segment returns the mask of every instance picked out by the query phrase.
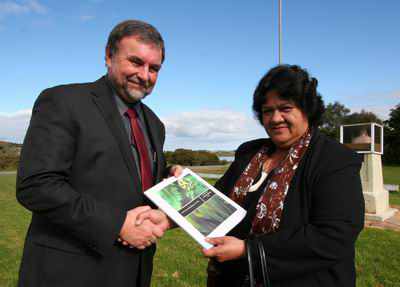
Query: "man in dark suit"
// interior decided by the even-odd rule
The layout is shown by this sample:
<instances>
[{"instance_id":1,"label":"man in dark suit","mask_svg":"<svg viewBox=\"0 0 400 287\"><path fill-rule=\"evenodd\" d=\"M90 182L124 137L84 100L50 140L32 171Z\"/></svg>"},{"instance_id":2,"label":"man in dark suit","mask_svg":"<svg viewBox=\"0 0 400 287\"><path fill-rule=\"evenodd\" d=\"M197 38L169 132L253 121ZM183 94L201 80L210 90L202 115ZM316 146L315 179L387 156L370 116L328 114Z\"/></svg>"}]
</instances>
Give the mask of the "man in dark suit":
<instances>
[{"instance_id":1,"label":"man in dark suit","mask_svg":"<svg viewBox=\"0 0 400 287\"><path fill-rule=\"evenodd\" d=\"M29 128L25 137L17 179L17 198L21 204L32 212L32 219L26 238L19 279L19 286L97 286L149 286L152 270L152 261L155 250L155 242L171 224L162 212L150 208L142 192L161 180L165 171L165 161L162 153L165 135L164 125L159 119L141 100L153 90L164 58L164 45L162 37L154 27L141 21L130 20L118 24L110 34L106 48L107 75L92 83L65 85L51 88L42 92L35 103ZM144 212L150 213L146 220L139 225L135 223L137 216Z\"/></svg>"}]
</instances>

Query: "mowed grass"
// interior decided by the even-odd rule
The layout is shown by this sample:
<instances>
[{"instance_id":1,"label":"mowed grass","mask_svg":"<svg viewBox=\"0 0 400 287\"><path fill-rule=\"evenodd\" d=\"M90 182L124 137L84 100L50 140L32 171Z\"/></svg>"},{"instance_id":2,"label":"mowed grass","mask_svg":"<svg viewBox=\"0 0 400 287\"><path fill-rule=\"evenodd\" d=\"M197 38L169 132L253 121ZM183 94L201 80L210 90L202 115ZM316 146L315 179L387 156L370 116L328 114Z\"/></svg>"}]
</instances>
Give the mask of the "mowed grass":
<instances>
[{"instance_id":1,"label":"mowed grass","mask_svg":"<svg viewBox=\"0 0 400 287\"><path fill-rule=\"evenodd\" d=\"M384 166L383 169L383 180L385 184L389 184L400 185L400 166ZM400 191L398 192L390 192L389 195L389 199L390 205L395 205L400 207Z\"/></svg>"},{"instance_id":2,"label":"mowed grass","mask_svg":"<svg viewBox=\"0 0 400 287\"><path fill-rule=\"evenodd\" d=\"M17 202L15 196L15 175L0 175L0 287L16 286L20 258L22 254L22 249L23 243L30 218L30 213L21 207Z\"/></svg>"},{"instance_id":3,"label":"mowed grass","mask_svg":"<svg viewBox=\"0 0 400 287\"><path fill-rule=\"evenodd\" d=\"M400 185L400 166L384 166L383 169L383 173L384 183L387 184L393 184Z\"/></svg>"},{"instance_id":4,"label":"mowed grass","mask_svg":"<svg viewBox=\"0 0 400 287\"><path fill-rule=\"evenodd\" d=\"M159 241L157 252L155 257L153 275L152 286L157 287L183 286L187 287L192 286L206 286L206 271L207 261L201 254L201 247L190 237L180 229L176 229L174 230L168 231L165 237Z\"/></svg>"},{"instance_id":5,"label":"mowed grass","mask_svg":"<svg viewBox=\"0 0 400 287\"><path fill-rule=\"evenodd\" d=\"M389 195L389 201L390 205L395 206L397 207L395 208L400 208L400 192L390 192Z\"/></svg>"},{"instance_id":6,"label":"mowed grass","mask_svg":"<svg viewBox=\"0 0 400 287\"><path fill-rule=\"evenodd\" d=\"M382 230L370 228L364 230L356 243L356 256L357 286L384 287L400 287L400 257L398 256L400 248L400 232L389 230Z\"/></svg>"},{"instance_id":7,"label":"mowed grass","mask_svg":"<svg viewBox=\"0 0 400 287\"><path fill-rule=\"evenodd\" d=\"M207 262L200 253L200 246L181 230L177 229L168 232L164 238L159 242L154 264L154 268L152 286L156 287L185 286L198 287L206 285L206 268ZM389 287L400 286L400 258L398 254L400 247L400 233L391 230L365 229L357 242L356 264L357 274L357 286L365 287L369 286L374 287L378 286ZM22 254L23 242L31 214L17 203L15 197L15 175L0 176L0 287L16 286L20 259Z\"/></svg>"}]
</instances>

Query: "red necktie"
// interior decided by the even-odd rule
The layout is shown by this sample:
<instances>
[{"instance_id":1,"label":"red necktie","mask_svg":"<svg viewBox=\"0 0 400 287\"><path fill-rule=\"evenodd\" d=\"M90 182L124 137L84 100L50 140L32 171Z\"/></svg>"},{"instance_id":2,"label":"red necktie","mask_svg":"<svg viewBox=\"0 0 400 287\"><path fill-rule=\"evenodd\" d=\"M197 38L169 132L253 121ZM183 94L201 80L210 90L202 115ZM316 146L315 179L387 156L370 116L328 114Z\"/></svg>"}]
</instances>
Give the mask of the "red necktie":
<instances>
[{"instance_id":1,"label":"red necktie","mask_svg":"<svg viewBox=\"0 0 400 287\"><path fill-rule=\"evenodd\" d=\"M151 168L150 161L143 132L139 125L138 120L137 112L134 110L129 108L126 113L126 114L130 120L131 126L132 136L136 145L137 149L139 153L140 161L141 176L142 186L142 190L143 192L152 186L153 182L152 181L152 173Z\"/></svg>"}]
</instances>

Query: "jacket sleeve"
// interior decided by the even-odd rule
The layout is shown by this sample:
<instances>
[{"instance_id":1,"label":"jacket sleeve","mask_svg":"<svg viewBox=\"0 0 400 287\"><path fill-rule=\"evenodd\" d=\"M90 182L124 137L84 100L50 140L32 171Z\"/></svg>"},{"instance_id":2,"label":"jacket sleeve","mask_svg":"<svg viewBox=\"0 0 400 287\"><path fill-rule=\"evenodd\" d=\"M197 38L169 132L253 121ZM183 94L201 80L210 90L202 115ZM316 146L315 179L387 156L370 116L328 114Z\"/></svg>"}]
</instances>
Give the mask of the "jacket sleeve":
<instances>
[{"instance_id":1,"label":"jacket sleeve","mask_svg":"<svg viewBox=\"0 0 400 287\"><path fill-rule=\"evenodd\" d=\"M240 145L237 149L235 153L234 160L229 167L222 177L216 181L214 185L216 189L217 189L223 193L228 196L240 174L242 170L241 169L240 165L247 165L247 161L251 158L252 152L249 156L245 153L247 152L249 143L247 142Z\"/></svg>"},{"instance_id":2,"label":"jacket sleeve","mask_svg":"<svg viewBox=\"0 0 400 287\"><path fill-rule=\"evenodd\" d=\"M261 236L257 239L249 240L252 250L255 250L255 240L261 240L266 251L270 278L274 280L288 279L324 269L334 265L344 258L354 254L354 243L364 224L364 203L359 173L360 167L360 161L354 160L343 165L339 168L331 168L319 176L311 186L312 203L309 222L295 230L283 229L273 234ZM256 251L253 255L255 262L259 262Z\"/></svg>"},{"instance_id":3,"label":"jacket sleeve","mask_svg":"<svg viewBox=\"0 0 400 287\"><path fill-rule=\"evenodd\" d=\"M75 148L77 144L77 133L72 110L63 96L58 94L53 90L46 90L39 97L34 106L30 124L24 141L17 178L17 188L16 193L18 201L25 207L51 224L75 238L91 249L101 254L113 245L118 235L126 215L125 211L119 210L99 201L87 194L76 191L70 183L70 175L75 154Z\"/></svg>"},{"instance_id":4,"label":"jacket sleeve","mask_svg":"<svg viewBox=\"0 0 400 287\"><path fill-rule=\"evenodd\" d=\"M233 179L237 177L234 176L235 170L235 163L232 163L228 169L221 178L218 179L214 185L215 188L226 195L229 196L229 192L230 192L234 184L234 183Z\"/></svg>"}]
</instances>

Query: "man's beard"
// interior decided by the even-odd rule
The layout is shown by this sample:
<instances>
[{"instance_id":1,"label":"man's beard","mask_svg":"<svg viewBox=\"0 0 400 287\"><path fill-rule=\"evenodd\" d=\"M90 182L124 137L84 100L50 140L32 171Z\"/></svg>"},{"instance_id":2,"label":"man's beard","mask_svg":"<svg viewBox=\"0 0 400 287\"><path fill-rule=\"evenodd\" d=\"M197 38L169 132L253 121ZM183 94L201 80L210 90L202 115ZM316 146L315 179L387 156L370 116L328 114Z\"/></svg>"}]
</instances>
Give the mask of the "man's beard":
<instances>
[{"instance_id":1,"label":"man's beard","mask_svg":"<svg viewBox=\"0 0 400 287\"><path fill-rule=\"evenodd\" d=\"M141 81L137 76L133 76L128 80L130 80L138 85L142 87L142 89L141 90L133 89L129 89L128 84L124 89L126 94L128 98L134 102L140 101L141 100L145 98L151 91L150 83L148 82Z\"/></svg>"},{"instance_id":2,"label":"man's beard","mask_svg":"<svg viewBox=\"0 0 400 287\"><path fill-rule=\"evenodd\" d=\"M127 96L132 102L136 102L141 100L145 98L149 93L149 92L142 91L131 89L130 90L126 88L125 91L125 92Z\"/></svg>"},{"instance_id":3,"label":"man's beard","mask_svg":"<svg viewBox=\"0 0 400 287\"><path fill-rule=\"evenodd\" d=\"M150 82L146 82L141 81L135 76L133 76L130 80L135 82L141 87L136 89L128 87L128 82L123 83L122 85L117 83L119 82L114 78L114 77L109 74L108 76L111 83L118 95L125 101L130 103L134 103L139 101L143 99L152 92L153 86L151 86Z\"/></svg>"}]
</instances>

